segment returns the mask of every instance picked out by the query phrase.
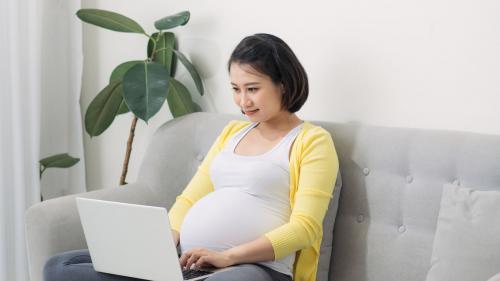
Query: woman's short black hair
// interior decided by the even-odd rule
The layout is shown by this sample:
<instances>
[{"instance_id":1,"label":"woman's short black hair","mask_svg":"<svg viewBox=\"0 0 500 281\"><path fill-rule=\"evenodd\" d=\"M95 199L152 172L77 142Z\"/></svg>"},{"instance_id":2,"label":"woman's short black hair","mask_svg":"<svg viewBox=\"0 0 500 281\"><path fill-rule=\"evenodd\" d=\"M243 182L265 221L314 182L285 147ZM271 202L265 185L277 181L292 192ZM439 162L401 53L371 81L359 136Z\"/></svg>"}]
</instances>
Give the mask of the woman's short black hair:
<instances>
[{"instance_id":1,"label":"woman's short black hair","mask_svg":"<svg viewBox=\"0 0 500 281\"><path fill-rule=\"evenodd\" d=\"M271 34L259 33L244 38L236 47L232 53L228 62L228 72L232 63L247 64L257 71L270 77L273 82L277 84L281 83L284 87L284 93L281 100L281 106L292 113L297 112L303 105L307 99L308 95L308 80L307 75L303 67L289 46L281 39Z\"/></svg>"}]
</instances>

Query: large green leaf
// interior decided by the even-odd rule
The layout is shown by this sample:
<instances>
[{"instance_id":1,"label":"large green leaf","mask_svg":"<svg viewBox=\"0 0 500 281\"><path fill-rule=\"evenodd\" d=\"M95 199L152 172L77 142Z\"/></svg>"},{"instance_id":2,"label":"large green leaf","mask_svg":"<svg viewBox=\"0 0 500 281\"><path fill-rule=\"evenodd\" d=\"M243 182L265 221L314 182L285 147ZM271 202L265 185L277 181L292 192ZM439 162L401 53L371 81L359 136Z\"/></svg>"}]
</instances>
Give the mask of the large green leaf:
<instances>
[{"instance_id":1,"label":"large green leaf","mask_svg":"<svg viewBox=\"0 0 500 281\"><path fill-rule=\"evenodd\" d=\"M175 54L176 53L172 53L171 63L170 72L170 76L174 78L175 74L177 66L177 58ZM150 57L151 57L153 49L153 41L150 39L148 43L147 52L147 56ZM175 39L175 34L172 41L173 41L171 46L173 50L177 50L178 49L177 42ZM160 33L156 32L158 33L155 33L151 36L157 40Z\"/></svg>"},{"instance_id":2,"label":"large green leaf","mask_svg":"<svg viewBox=\"0 0 500 281\"><path fill-rule=\"evenodd\" d=\"M48 157L42 159L38 162L45 168L67 168L72 166L79 162L80 158L75 158L71 156L67 153L61 153L63 154L58 154Z\"/></svg>"},{"instance_id":3,"label":"large green leaf","mask_svg":"<svg viewBox=\"0 0 500 281\"><path fill-rule=\"evenodd\" d=\"M82 21L101 27L111 30L121 32L140 33L145 34L144 30L138 23L131 19L123 15L113 12L104 10L96 9L79 9L76 14Z\"/></svg>"},{"instance_id":4,"label":"large green leaf","mask_svg":"<svg viewBox=\"0 0 500 281\"><path fill-rule=\"evenodd\" d=\"M173 50L175 43L175 35L170 32L163 33L155 33L151 36L157 40L156 47L157 51L152 60L160 63L165 66L169 76L171 72L172 66L173 54ZM152 40L149 40L148 45L148 57L151 57L152 50L154 45Z\"/></svg>"},{"instance_id":5,"label":"large green leaf","mask_svg":"<svg viewBox=\"0 0 500 281\"><path fill-rule=\"evenodd\" d=\"M91 136L98 136L108 128L113 121L120 107L120 105L123 99L122 94L122 85L121 81L114 81L108 85L96 96L87 109L85 116L85 126L87 133Z\"/></svg>"},{"instance_id":6,"label":"large green leaf","mask_svg":"<svg viewBox=\"0 0 500 281\"><path fill-rule=\"evenodd\" d=\"M186 68L190 74L194 81L197 89L201 96L203 96L204 92L203 84L199 75L195 68L189 61L181 52L177 50L173 50L175 54Z\"/></svg>"},{"instance_id":7,"label":"large green leaf","mask_svg":"<svg viewBox=\"0 0 500 281\"><path fill-rule=\"evenodd\" d=\"M154 23L156 29L160 30L164 30L173 28L175 27L184 25L189 21L190 17L190 12L188 11L182 11L182 12L169 16L163 18L158 20Z\"/></svg>"},{"instance_id":8,"label":"large green leaf","mask_svg":"<svg viewBox=\"0 0 500 281\"><path fill-rule=\"evenodd\" d=\"M111 83L115 81L122 80L124 75L130 68L139 63L141 63L144 61L140 60L135 60L133 61L129 61L122 63L116 67L115 68L112 72L110 76L109 82Z\"/></svg>"},{"instance_id":9,"label":"large green leaf","mask_svg":"<svg viewBox=\"0 0 500 281\"><path fill-rule=\"evenodd\" d=\"M112 72L110 76L110 83L117 81L122 81L124 75L130 68L139 63L141 63L144 61L140 61L136 60L134 61L128 61L121 64L116 67ZM124 100L122 99L117 115L123 114L128 112L130 111L126 104ZM116 90L120 90L120 94L123 98L123 89L121 86L120 88Z\"/></svg>"},{"instance_id":10,"label":"large green leaf","mask_svg":"<svg viewBox=\"0 0 500 281\"><path fill-rule=\"evenodd\" d=\"M128 107L136 116L146 122L155 114L159 111L165 100L169 82L168 74L162 64L155 62L145 62L135 65L126 72L123 78L123 96Z\"/></svg>"},{"instance_id":11,"label":"large green leaf","mask_svg":"<svg viewBox=\"0 0 500 281\"><path fill-rule=\"evenodd\" d=\"M168 105L173 117L175 118L189 113L196 112L196 109L189 92L185 86L181 83L175 79L171 78L169 84L169 91L167 97Z\"/></svg>"}]
</instances>

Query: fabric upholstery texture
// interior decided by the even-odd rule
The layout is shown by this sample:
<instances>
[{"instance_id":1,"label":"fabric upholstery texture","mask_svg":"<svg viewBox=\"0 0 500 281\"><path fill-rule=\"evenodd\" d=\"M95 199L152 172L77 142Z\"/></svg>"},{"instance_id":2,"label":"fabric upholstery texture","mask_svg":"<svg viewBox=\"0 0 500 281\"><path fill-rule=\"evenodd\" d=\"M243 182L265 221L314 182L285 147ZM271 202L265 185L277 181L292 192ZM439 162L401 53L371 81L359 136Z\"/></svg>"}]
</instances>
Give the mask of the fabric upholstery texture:
<instances>
[{"instance_id":1,"label":"fabric upholstery texture","mask_svg":"<svg viewBox=\"0 0 500 281\"><path fill-rule=\"evenodd\" d=\"M324 222L324 232L317 281L424 281L430 265L434 237L440 205L443 184L456 182L464 186L489 186L500 187L500 136L461 132L369 126L352 123L321 122L310 120L331 133L339 158L342 187L341 192L335 194ZM137 183L140 187L105 189L89 195L119 201L133 200L147 204L170 207L179 193L192 176L218 134L230 120L239 119L244 120L244 116L210 113L197 113L170 120L159 128L148 147L140 169ZM31 277L31 281L41 281L42 263L54 253L86 247L73 198L63 197L34 205L27 215L27 238ZM119 192L125 192L127 196L110 195ZM339 201L337 214L335 217L335 201ZM330 254L331 258L329 263L322 259ZM333 234L326 232L334 226Z\"/></svg>"},{"instance_id":2,"label":"fabric upholstery texture","mask_svg":"<svg viewBox=\"0 0 500 281\"><path fill-rule=\"evenodd\" d=\"M446 184L443 191L434 243L430 269L426 281L470 281L487 280L500 270L500 191L480 191L450 184Z\"/></svg>"}]
</instances>

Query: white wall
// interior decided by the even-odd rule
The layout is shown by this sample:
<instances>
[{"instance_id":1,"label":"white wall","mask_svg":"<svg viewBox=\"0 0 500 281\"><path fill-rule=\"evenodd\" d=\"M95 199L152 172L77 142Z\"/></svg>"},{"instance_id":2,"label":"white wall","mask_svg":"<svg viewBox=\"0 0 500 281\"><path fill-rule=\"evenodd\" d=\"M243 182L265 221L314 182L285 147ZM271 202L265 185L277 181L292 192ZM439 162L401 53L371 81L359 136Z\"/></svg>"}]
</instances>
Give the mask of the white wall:
<instances>
[{"instance_id":1,"label":"white wall","mask_svg":"<svg viewBox=\"0 0 500 281\"><path fill-rule=\"evenodd\" d=\"M189 0L176 1L154 0L83 0L83 7L113 10L135 19L149 32L154 32L153 23L156 19L184 10L191 10L191 20L186 26L175 29L181 50L199 67L206 89L206 96L200 99L195 97L205 111L239 114L238 108L233 103L226 70L226 62L233 48L244 36L259 32L273 33L284 39L293 49L307 70L310 81L310 98L298 115L301 119L343 122L352 121L375 125L455 130L500 134L500 42L500 2L492 0L399 0L267 1L262 0L246 1L223 0L215 1ZM110 73L117 64L126 60L145 58L146 36L112 32L85 24L84 29L84 77L81 104L84 113L93 97L106 85ZM89 190L117 185L120 173L131 117L119 116L104 134L90 140L86 134L85 142ZM166 107L151 120L148 127L140 120L130 164L128 182L134 181L143 152L153 131L162 123L171 118ZM190 78L181 67L178 76L194 91Z\"/></svg>"}]
</instances>

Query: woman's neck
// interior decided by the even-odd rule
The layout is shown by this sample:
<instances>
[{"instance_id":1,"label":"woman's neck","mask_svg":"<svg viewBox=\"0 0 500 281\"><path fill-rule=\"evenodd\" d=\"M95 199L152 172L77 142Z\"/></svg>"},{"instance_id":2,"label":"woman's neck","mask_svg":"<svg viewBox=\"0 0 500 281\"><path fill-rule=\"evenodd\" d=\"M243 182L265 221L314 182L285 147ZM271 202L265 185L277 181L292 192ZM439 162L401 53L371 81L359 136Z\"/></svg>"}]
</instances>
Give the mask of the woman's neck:
<instances>
[{"instance_id":1,"label":"woman's neck","mask_svg":"<svg viewBox=\"0 0 500 281\"><path fill-rule=\"evenodd\" d=\"M279 135L288 133L291 129L303 122L293 113L285 113L281 115L266 121L261 122L255 127L261 134L268 135Z\"/></svg>"}]
</instances>

